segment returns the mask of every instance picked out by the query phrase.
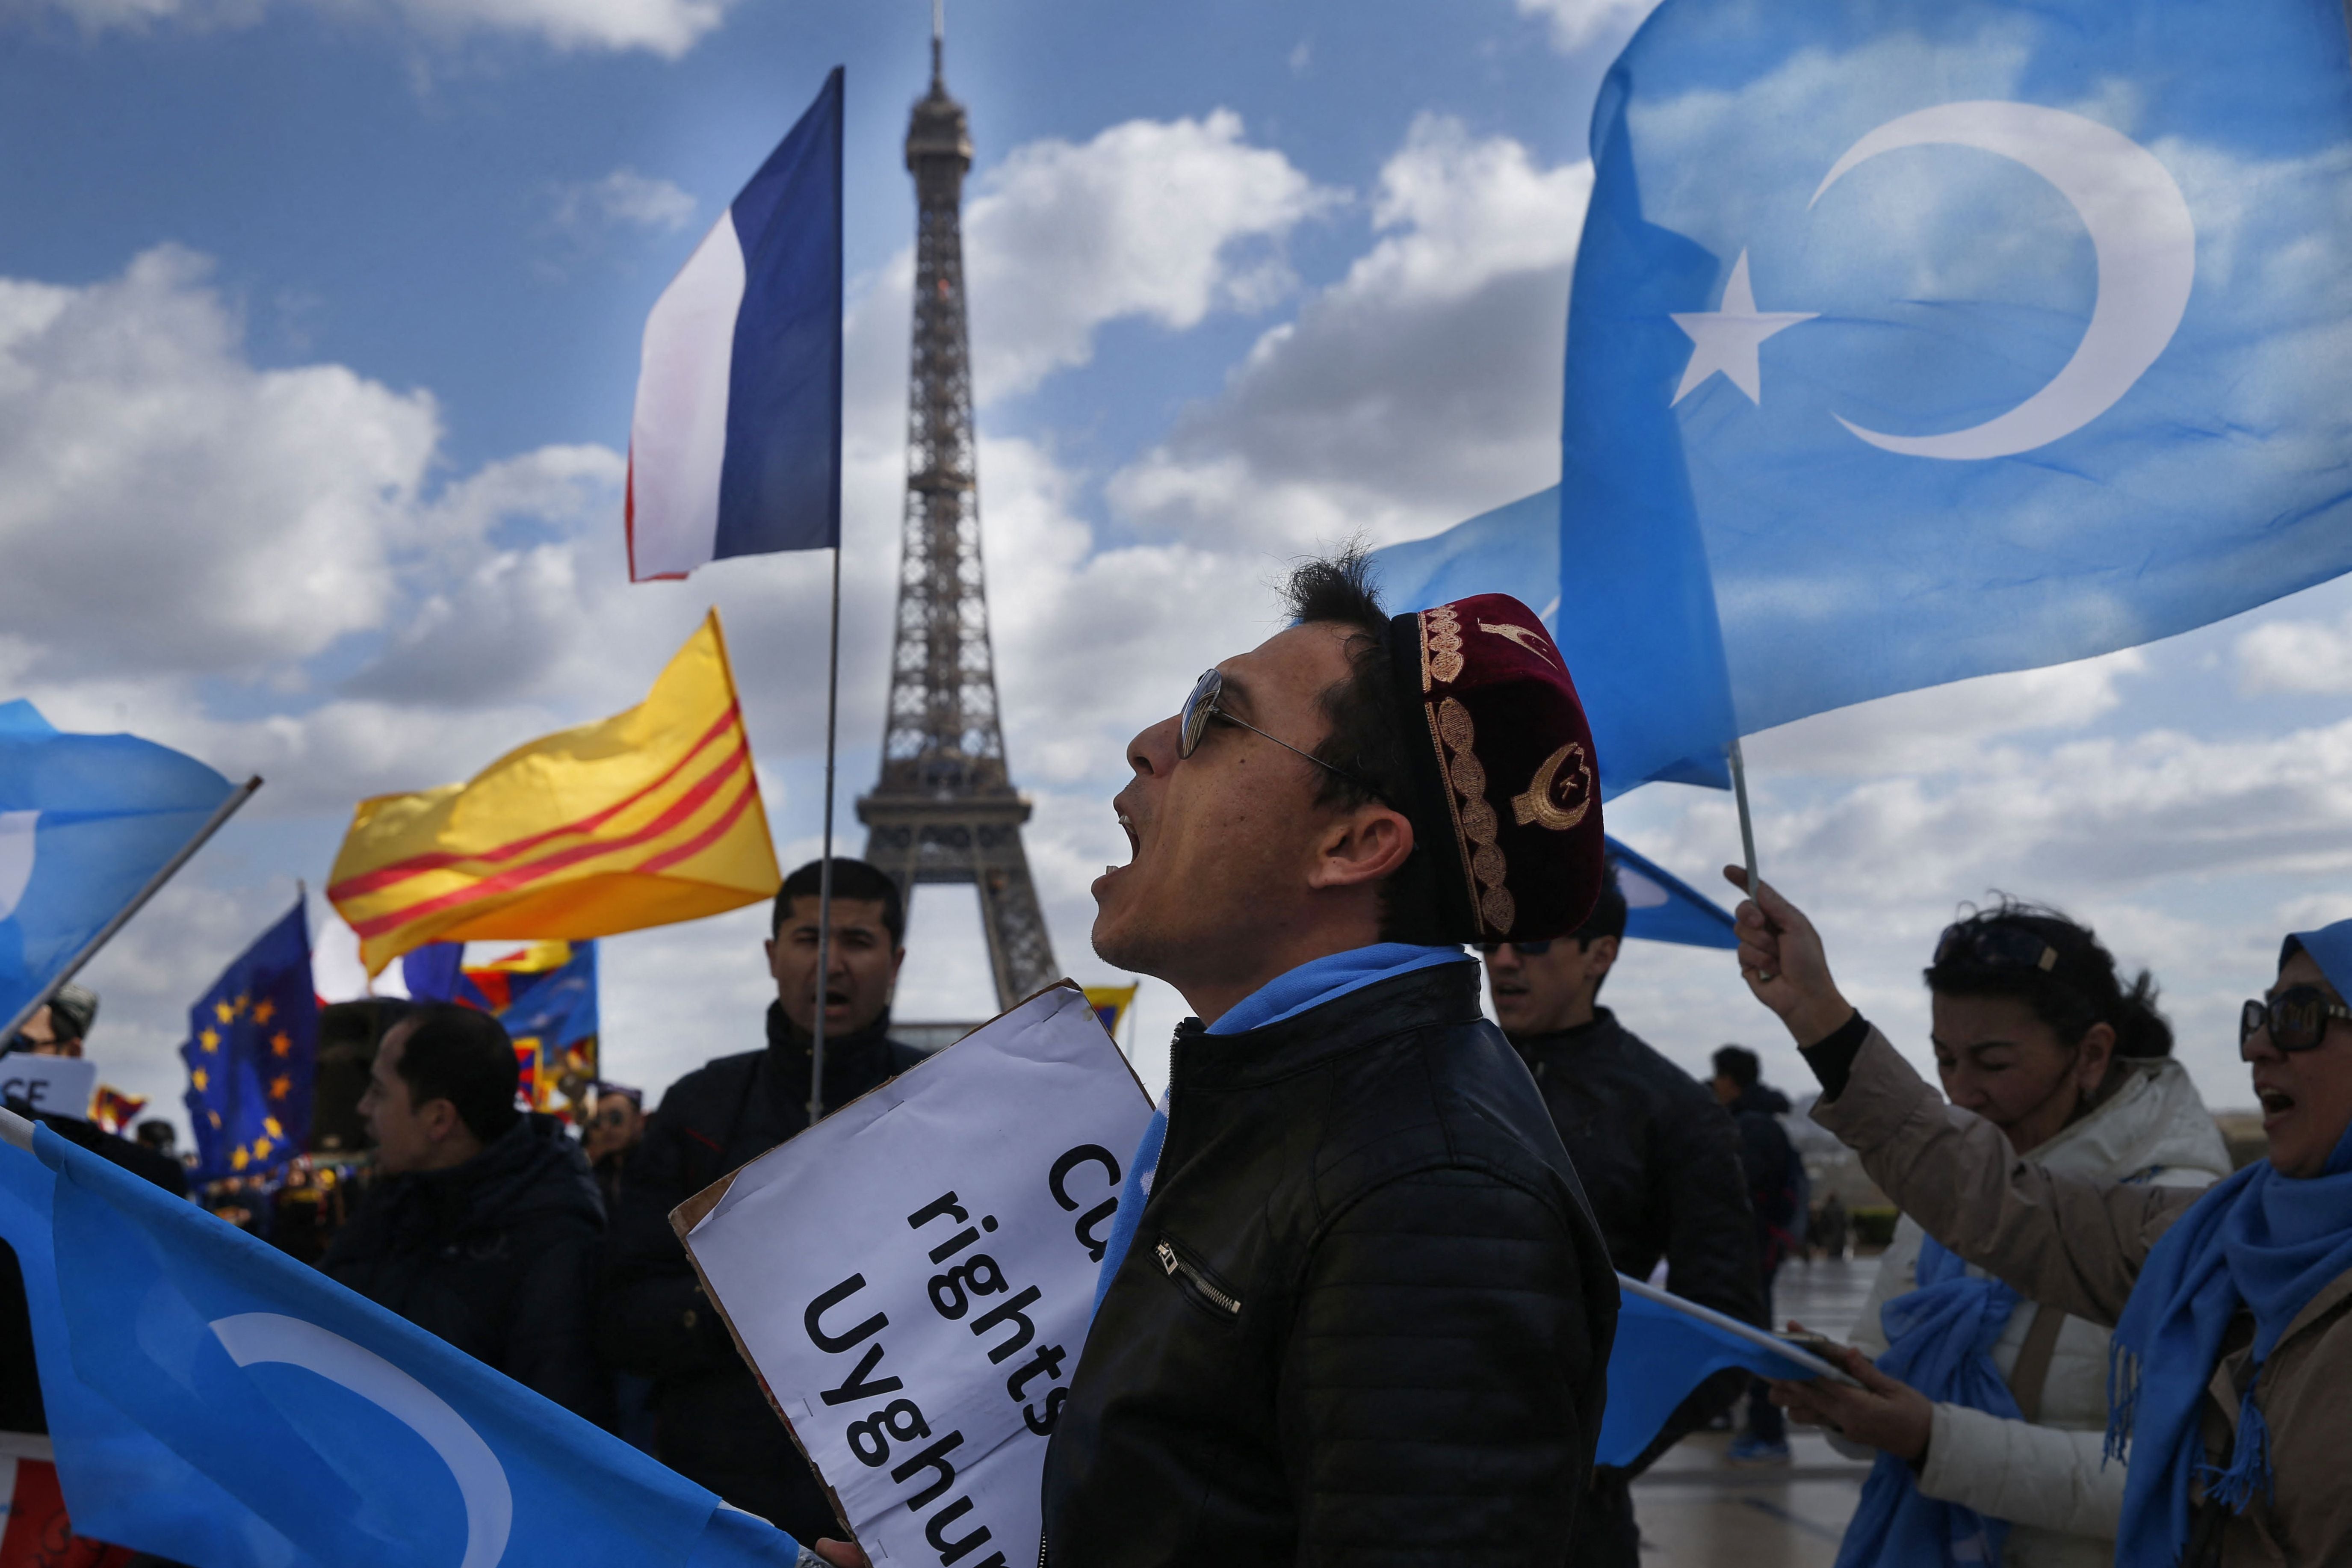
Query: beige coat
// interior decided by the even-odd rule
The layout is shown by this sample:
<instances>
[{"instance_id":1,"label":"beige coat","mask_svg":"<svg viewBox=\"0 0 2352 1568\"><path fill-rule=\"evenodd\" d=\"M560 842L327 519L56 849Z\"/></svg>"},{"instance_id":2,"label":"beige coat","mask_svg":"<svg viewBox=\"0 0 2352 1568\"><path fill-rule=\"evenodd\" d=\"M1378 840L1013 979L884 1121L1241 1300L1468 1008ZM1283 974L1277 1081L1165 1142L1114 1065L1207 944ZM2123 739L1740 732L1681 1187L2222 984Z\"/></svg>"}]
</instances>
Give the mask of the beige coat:
<instances>
[{"instance_id":1,"label":"beige coat","mask_svg":"<svg viewBox=\"0 0 2352 1568\"><path fill-rule=\"evenodd\" d=\"M2002 1133L1981 1119L1947 1105L1874 1028L1857 1056L1843 1094L1815 1106L1814 1118L1860 1154L1866 1170L1903 1210L1963 1258L1988 1269L2031 1298L2101 1324L2113 1325L2154 1242L2200 1195L2195 1191L2110 1182L2055 1172L2012 1154ZM2291 1322L2262 1369L2254 1396L2269 1427L2274 1489L2269 1500L2258 1497L2244 1515L2221 1516L2218 1561L2231 1568L2254 1564L2352 1564L2352 1273L2323 1289ZM2251 1316L2243 1316L2210 1380L2202 1428L2208 1453L2226 1464L2250 1356Z\"/></svg>"},{"instance_id":2,"label":"beige coat","mask_svg":"<svg viewBox=\"0 0 2352 1568\"><path fill-rule=\"evenodd\" d=\"M2016 1311L1991 1352L1998 1372L2035 1412L2032 1420L2009 1419L1951 1403L1937 1403L1927 1460L1917 1478L1920 1492L2011 1523L2004 1555L2005 1568L2096 1568L2112 1561L2126 1468L2104 1461L2108 1331L2052 1306L2047 1324L2030 1302ZM2050 1171L2108 1181L2137 1180L2200 1190L2229 1173L2231 1159L2209 1112L2179 1062L2168 1059L2125 1062L2120 1082L2095 1109L2032 1152L2032 1158ZM1886 1300L1914 1289L1922 1230L1906 1215L1885 1255L1851 1339L1874 1359L1887 1348L1879 1311ZM2048 1334L2054 1324L2055 1340L2041 1347L2047 1364L2035 1389L2021 1387L2017 1366L2029 1337Z\"/></svg>"}]
</instances>

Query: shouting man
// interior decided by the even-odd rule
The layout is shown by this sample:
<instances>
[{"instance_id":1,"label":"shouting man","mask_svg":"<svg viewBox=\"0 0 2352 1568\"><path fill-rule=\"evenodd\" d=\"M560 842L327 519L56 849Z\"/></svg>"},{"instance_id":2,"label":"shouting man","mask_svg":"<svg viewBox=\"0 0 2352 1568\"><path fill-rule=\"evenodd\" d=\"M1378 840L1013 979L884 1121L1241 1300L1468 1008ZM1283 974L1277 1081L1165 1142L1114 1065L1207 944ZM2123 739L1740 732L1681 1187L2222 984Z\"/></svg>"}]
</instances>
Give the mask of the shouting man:
<instances>
[{"instance_id":1,"label":"shouting man","mask_svg":"<svg viewBox=\"0 0 2352 1568\"><path fill-rule=\"evenodd\" d=\"M766 954L777 994L767 1013L765 1049L719 1057L679 1079L668 1089L621 1174L604 1316L606 1354L621 1371L654 1380L655 1457L728 1500L807 1542L838 1528L822 1484L801 1455L702 1289L667 1215L687 1198L808 1127L816 1008L824 1006L826 1027L823 1107L835 1110L919 1060L919 1052L887 1037L889 1004L905 954L903 900L890 878L866 861L836 858L833 863L830 938L824 974L817 973L821 862L807 863L784 879L775 901Z\"/></svg>"},{"instance_id":2,"label":"shouting man","mask_svg":"<svg viewBox=\"0 0 2352 1568\"><path fill-rule=\"evenodd\" d=\"M1390 619L1354 552L1294 573L1289 630L1203 674L1181 712L1136 736L1116 808L1134 853L1097 882L1096 950L1108 963L1167 979L1197 1012L1176 1033L1168 1095L1129 1172L1093 1325L1047 1458L1043 1496L1047 1556L1072 1568L1158 1564L1562 1563L1593 1452L1618 1298L1607 1255L1541 1097L1518 1056L1478 1009L1478 971L1461 943L1565 936L1584 920L1602 877L1601 814L1589 730L1559 654L1536 617L1514 599L1493 595Z\"/></svg>"}]
</instances>

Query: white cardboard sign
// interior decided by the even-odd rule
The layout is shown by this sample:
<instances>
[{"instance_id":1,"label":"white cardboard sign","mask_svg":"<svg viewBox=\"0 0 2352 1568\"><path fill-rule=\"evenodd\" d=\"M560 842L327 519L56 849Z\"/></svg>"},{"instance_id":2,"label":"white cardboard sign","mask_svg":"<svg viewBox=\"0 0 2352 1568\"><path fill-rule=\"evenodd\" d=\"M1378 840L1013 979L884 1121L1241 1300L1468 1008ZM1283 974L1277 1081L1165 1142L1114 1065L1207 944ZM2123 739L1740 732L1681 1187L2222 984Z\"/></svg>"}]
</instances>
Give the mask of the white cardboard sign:
<instances>
[{"instance_id":1,"label":"white cardboard sign","mask_svg":"<svg viewBox=\"0 0 2352 1568\"><path fill-rule=\"evenodd\" d=\"M97 1063L89 1058L56 1057L18 1051L0 1058L0 1098L28 1102L34 1110L86 1121L96 1081Z\"/></svg>"},{"instance_id":2,"label":"white cardboard sign","mask_svg":"<svg viewBox=\"0 0 2352 1568\"><path fill-rule=\"evenodd\" d=\"M673 1215L709 1293L870 1559L905 1568L1025 1568L1038 1554L1043 1456L1077 1362L1124 1171L1150 1116L1151 1103L1078 989L1062 985L1041 994L755 1161Z\"/></svg>"}]
</instances>

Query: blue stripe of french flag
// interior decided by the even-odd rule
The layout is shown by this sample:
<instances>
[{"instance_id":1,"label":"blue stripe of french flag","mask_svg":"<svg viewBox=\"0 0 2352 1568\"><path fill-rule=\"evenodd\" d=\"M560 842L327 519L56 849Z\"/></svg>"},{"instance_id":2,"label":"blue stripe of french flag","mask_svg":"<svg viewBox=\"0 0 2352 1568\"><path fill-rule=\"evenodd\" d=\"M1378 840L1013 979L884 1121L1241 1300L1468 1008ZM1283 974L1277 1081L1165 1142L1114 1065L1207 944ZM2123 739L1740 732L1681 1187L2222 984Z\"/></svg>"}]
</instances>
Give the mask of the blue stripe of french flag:
<instances>
[{"instance_id":1,"label":"blue stripe of french flag","mask_svg":"<svg viewBox=\"0 0 2352 1568\"><path fill-rule=\"evenodd\" d=\"M646 327L632 428L625 515L631 580L678 578L716 558L838 546L841 439L843 69L835 68L815 100L709 232L653 308Z\"/></svg>"}]
</instances>

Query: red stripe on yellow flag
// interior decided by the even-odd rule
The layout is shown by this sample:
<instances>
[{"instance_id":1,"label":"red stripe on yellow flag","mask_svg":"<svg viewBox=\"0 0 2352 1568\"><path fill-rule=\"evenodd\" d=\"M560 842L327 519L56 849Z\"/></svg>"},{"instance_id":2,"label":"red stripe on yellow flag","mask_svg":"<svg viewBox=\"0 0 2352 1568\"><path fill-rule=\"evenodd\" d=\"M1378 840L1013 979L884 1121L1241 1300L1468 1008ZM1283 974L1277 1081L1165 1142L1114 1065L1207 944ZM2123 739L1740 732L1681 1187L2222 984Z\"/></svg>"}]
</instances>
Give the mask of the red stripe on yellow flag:
<instances>
[{"instance_id":1,"label":"red stripe on yellow flag","mask_svg":"<svg viewBox=\"0 0 2352 1568\"><path fill-rule=\"evenodd\" d=\"M772 897L781 882L716 610L660 674L645 703L604 721L542 738L511 752L465 784L362 801L335 863L327 895L361 940L361 954L371 974L427 942L485 939L582 940L714 914Z\"/></svg>"}]
</instances>

